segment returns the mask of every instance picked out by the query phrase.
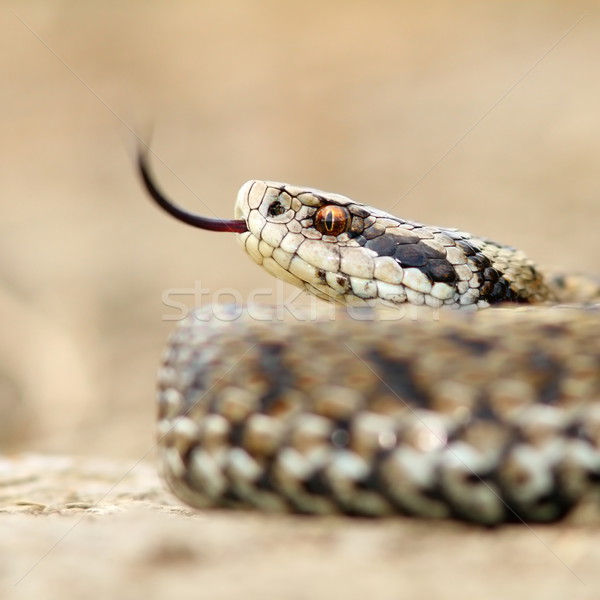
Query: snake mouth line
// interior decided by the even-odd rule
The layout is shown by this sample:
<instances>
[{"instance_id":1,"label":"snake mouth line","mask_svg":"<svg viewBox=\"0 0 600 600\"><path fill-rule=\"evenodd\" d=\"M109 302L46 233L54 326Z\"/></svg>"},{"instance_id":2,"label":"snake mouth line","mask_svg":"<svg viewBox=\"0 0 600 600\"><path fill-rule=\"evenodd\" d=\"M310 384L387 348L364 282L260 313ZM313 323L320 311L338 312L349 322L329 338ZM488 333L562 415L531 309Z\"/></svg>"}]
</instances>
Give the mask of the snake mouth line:
<instances>
[{"instance_id":1,"label":"snake mouth line","mask_svg":"<svg viewBox=\"0 0 600 600\"><path fill-rule=\"evenodd\" d=\"M148 153L141 148L138 151L137 161L140 175L146 190L159 207L178 220L194 227L212 231L223 232L243 233L248 231L246 221L242 219L220 219L201 216L180 208L167 198L158 187L151 173L148 158Z\"/></svg>"}]
</instances>

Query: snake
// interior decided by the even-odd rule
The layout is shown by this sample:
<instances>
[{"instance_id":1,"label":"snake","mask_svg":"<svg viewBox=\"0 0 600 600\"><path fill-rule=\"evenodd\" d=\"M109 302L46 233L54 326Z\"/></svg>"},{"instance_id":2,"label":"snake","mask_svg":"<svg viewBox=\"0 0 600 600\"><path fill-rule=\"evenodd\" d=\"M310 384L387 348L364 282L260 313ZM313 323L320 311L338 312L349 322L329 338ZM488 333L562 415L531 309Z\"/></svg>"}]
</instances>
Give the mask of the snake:
<instances>
[{"instance_id":1,"label":"snake","mask_svg":"<svg viewBox=\"0 0 600 600\"><path fill-rule=\"evenodd\" d=\"M307 292L315 301L303 311L287 311L278 306L221 304L197 307L178 324L166 344L158 375L158 442L160 470L169 488L183 502L197 509L222 508L252 509L265 512L368 517L410 516L431 519L457 519L486 526L508 523L551 522L600 506L600 285L592 277L546 274L518 249L461 231L412 222L337 194L276 182L253 180L243 185L236 198L234 219L208 218L174 205L159 188L151 172L146 148L138 152L138 168L145 189L157 205L180 221L205 230L234 233L246 254L273 276Z\"/></svg>"}]
</instances>

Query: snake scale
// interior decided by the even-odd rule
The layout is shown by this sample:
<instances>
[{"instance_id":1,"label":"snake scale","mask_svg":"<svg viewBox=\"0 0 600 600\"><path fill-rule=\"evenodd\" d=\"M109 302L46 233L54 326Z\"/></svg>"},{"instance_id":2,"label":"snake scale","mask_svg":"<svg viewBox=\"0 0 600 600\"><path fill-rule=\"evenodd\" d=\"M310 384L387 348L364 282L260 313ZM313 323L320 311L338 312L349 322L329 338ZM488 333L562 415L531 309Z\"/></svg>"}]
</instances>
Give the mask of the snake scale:
<instances>
[{"instance_id":1,"label":"snake scale","mask_svg":"<svg viewBox=\"0 0 600 600\"><path fill-rule=\"evenodd\" d=\"M455 518L488 525L510 522L558 520L578 506L600 507L600 325L598 284L586 278L545 276L521 251L459 231L413 223L335 194L273 182L250 181L238 193L234 220L208 219L180 209L161 193L150 174L146 152L139 152L139 168L146 189L159 206L183 222L205 229L234 232L247 254L271 274L320 298L346 306L334 316L326 303L318 313L282 318L281 309L258 306L203 307L190 314L173 332L165 350L158 381L160 463L165 480L178 498L195 507L252 507L263 511L353 515L377 517L400 514L431 518ZM411 318L402 309L417 307Z\"/></svg>"}]
</instances>

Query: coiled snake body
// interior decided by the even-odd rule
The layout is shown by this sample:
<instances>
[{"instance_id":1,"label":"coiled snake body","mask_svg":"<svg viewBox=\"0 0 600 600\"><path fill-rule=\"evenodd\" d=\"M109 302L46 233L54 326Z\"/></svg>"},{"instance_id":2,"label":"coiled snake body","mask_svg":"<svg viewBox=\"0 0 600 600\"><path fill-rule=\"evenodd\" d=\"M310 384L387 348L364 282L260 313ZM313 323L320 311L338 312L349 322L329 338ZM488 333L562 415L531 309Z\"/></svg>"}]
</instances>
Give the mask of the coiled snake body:
<instances>
[{"instance_id":1,"label":"coiled snake body","mask_svg":"<svg viewBox=\"0 0 600 600\"><path fill-rule=\"evenodd\" d=\"M544 277L522 252L463 232L411 223L338 195L257 180L244 185L238 195L234 220L205 219L173 206L154 185L143 152L138 162L146 188L160 206L184 222L203 228L235 232L247 253L272 274L317 296L350 307L334 317L326 305L319 317L308 313L299 318L282 318L282 310L263 307L206 307L190 314L170 336L159 375L159 443L163 476L177 496L194 507L254 507L262 510L382 516L398 513L431 518L455 517L486 524L514 521L553 521L585 503L600 506L600 316L595 305L598 287L585 279ZM413 316L377 306L422 306ZM564 301L584 301L567 307Z\"/></svg>"}]
</instances>

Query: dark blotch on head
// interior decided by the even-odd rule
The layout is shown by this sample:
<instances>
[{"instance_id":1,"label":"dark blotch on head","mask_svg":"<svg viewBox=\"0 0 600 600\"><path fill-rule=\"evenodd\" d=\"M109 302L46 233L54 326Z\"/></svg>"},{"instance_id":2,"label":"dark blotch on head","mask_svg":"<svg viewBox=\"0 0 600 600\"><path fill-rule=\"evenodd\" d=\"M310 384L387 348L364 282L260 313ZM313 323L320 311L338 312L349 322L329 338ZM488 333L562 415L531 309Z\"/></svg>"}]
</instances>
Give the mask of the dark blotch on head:
<instances>
[{"instance_id":1,"label":"dark blotch on head","mask_svg":"<svg viewBox=\"0 0 600 600\"><path fill-rule=\"evenodd\" d=\"M492 267L488 267L484 270L483 274L486 281L494 282L498 280L500 276L500 275L499 271Z\"/></svg>"},{"instance_id":2,"label":"dark blotch on head","mask_svg":"<svg viewBox=\"0 0 600 600\"><path fill-rule=\"evenodd\" d=\"M480 271L473 273L473 275L471 281L476 280L477 286L480 287L482 286L485 280L484 277L484 273L481 271Z\"/></svg>"},{"instance_id":3,"label":"dark blotch on head","mask_svg":"<svg viewBox=\"0 0 600 600\"><path fill-rule=\"evenodd\" d=\"M444 259L446 255L423 243L414 243L416 244L398 245L393 256L399 261L402 266L411 267L423 267L432 259Z\"/></svg>"},{"instance_id":4,"label":"dark blotch on head","mask_svg":"<svg viewBox=\"0 0 600 600\"><path fill-rule=\"evenodd\" d=\"M395 240L396 244L400 245L409 244L415 244L419 243L421 238L415 234L408 230L402 230L401 233L397 231L391 232L387 235L393 236Z\"/></svg>"},{"instance_id":5,"label":"dark blotch on head","mask_svg":"<svg viewBox=\"0 0 600 600\"><path fill-rule=\"evenodd\" d=\"M485 282L481 288L481 299L486 301L491 304L503 302L529 303L529 299L521 295L511 287L510 283L504 277L500 277L495 283L489 282Z\"/></svg>"},{"instance_id":6,"label":"dark blotch on head","mask_svg":"<svg viewBox=\"0 0 600 600\"><path fill-rule=\"evenodd\" d=\"M433 282L441 282L451 284L456 282L458 278L455 270L452 264L445 260L430 259L428 263L421 269L424 273L428 275Z\"/></svg>"},{"instance_id":7,"label":"dark blotch on head","mask_svg":"<svg viewBox=\"0 0 600 600\"><path fill-rule=\"evenodd\" d=\"M489 297L493 290L494 286L494 282L490 281L485 281L481 287L480 288L480 294L482 298L483 299L487 299L485 298Z\"/></svg>"},{"instance_id":8,"label":"dark blotch on head","mask_svg":"<svg viewBox=\"0 0 600 600\"><path fill-rule=\"evenodd\" d=\"M367 240L373 239L380 236L384 234L384 231L380 228L378 228L373 225L364 230L362 234Z\"/></svg>"},{"instance_id":9,"label":"dark blotch on head","mask_svg":"<svg viewBox=\"0 0 600 600\"><path fill-rule=\"evenodd\" d=\"M420 249L414 244L409 245L402 245L397 247L394 256L399 263L403 266L410 267L422 267L426 264L428 259Z\"/></svg>"},{"instance_id":10,"label":"dark blotch on head","mask_svg":"<svg viewBox=\"0 0 600 600\"><path fill-rule=\"evenodd\" d=\"M478 252L477 254L468 258L467 263L474 266L478 269L482 271L486 268L491 266L491 260L484 255Z\"/></svg>"},{"instance_id":11,"label":"dark blotch on head","mask_svg":"<svg viewBox=\"0 0 600 600\"><path fill-rule=\"evenodd\" d=\"M396 249L397 245L395 238L390 235L383 235L369 240L365 243L365 247L376 252L380 256L393 256Z\"/></svg>"},{"instance_id":12,"label":"dark blotch on head","mask_svg":"<svg viewBox=\"0 0 600 600\"><path fill-rule=\"evenodd\" d=\"M456 243L457 246L462 249L466 256L474 256L477 252L477 250L466 240L457 240Z\"/></svg>"}]
</instances>

